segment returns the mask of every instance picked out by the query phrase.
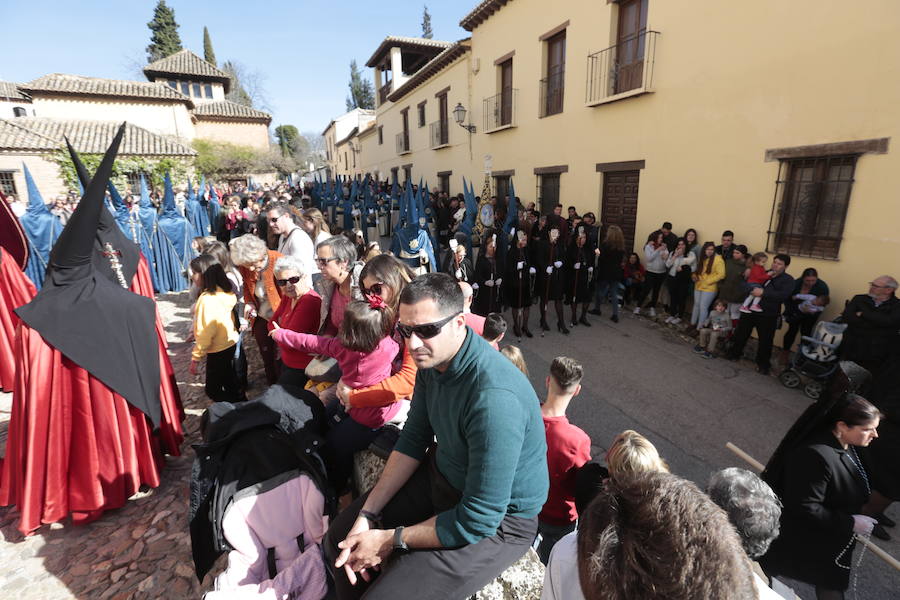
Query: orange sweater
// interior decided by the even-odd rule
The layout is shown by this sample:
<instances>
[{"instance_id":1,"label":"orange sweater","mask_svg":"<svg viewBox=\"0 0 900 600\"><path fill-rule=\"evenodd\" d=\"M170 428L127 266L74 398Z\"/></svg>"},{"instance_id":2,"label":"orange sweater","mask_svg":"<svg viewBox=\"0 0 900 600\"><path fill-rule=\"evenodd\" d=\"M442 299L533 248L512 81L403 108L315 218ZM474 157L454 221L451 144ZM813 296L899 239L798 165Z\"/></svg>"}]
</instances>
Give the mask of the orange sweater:
<instances>
[{"instance_id":1,"label":"orange sweater","mask_svg":"<svg viewBox=\"0 0 900 600\"><path fill-rule=\"evenodd\" d=\"M405 344L404 346L402 364L400 370L390 377L372 386L357 389L350 392L350 403L352 407L373 407L386 406L404 398L412 399L413 392L415 384L417 368Z\"/></svg>"},{"instance_id":2,"label":"orange sweater","mask_svg":"<svg viewBox=\"0 0 900 600\"><path fill-rule=\"evenodd\" d=\"M274 264L282 255L276 251L268 250L268 260L266 268L261 274L241 266L239 270L243 279L243 294L245 302L257 309L259 308L259 302L255 295L255 288L259 277L262 276L268 300L273 312L277 311L281 301L281 290L275 285L274 270Z\"/></svg>"}]
</instances>

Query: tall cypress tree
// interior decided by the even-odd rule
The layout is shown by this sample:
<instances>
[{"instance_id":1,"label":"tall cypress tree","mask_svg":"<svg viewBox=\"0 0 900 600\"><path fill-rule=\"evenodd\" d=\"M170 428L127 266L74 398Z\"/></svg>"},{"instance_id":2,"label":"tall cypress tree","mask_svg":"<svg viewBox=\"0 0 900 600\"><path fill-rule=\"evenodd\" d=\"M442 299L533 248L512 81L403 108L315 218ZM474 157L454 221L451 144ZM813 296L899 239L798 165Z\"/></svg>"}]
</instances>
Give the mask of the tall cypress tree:
<instances>
[{"instance_id":1,"label":"tall cypress tree","mask_svg":"<svg viewBox=\"0 0 900 600\"><path fill-rule=\"evenodd\" d=\"M350 94L346 100L346 104L347 112L356 108L371 109L375 109L374 88L370 80L364 77L358 68L355 60L352 60L350 65L351 71L350 83L349 84Z\"/></svg>"},{"instance_id":2,"label":"tall cypress tree","mask_svg":"<svg viewBox=\"0 0 900 600\"><path fill-rule=\"evenodd\" d=\"M204 35L203 40L204 52L204 56L205 60L215 67L217 66L217 63L211 40L208 29L205 25L204 27Z\"/></svg>"},{"instance_id":3,"label":"tall cypress tree","mask_svg":"<svg viewBox=\"0 0 900 600\"><path fill-rule=\"evenodd\" d=\"M422 21L422 37L428 39L432 39L433 35L431 24L431 16L428 10L427 5L424 5Z\"/></svg>"},{"instance_id":4,"label":"tall cypress tree","mask_svg":"<svg viewBox=\"0 0 900 600\"><path fill-rule=\"evenodd\" d=\"M182 46L178 30L178 25L175 19L174 10L166 5L165 0L159 0L154 12L153 19L147 24L152 33L150 45L146 49L149 63L155 61L180 51Z\"/></svg>"}]
</instances>

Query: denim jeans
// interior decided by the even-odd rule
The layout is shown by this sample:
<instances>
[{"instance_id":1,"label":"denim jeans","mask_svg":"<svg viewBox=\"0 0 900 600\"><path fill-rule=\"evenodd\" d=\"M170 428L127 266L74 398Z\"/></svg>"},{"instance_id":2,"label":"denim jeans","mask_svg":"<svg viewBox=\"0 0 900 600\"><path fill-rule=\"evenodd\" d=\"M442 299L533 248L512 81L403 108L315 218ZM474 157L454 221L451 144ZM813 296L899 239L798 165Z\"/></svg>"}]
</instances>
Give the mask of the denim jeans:
<instances>
[{"instance_id":1,"label":"denim jeans","mask_svg":"<svg viewBox=\"0 0 900 600\"><path fill-rule=\"evenodd\" d=\"M691 324L699 328L706 320L709 314L709 308L717 294L717 291L702 291L694 290L694 302L691 320Z\"/></svg>"},{"instance_id":2,"label":"denim jeans","mask_svg":"<svg viewBox=\"0 0 900 600\"><path fill-rule=\"evenodd\" d=\"M596 285L595 298L595 309L599 311L608 294L612 305L613 315L618 315L619 309L620 282L612 280L599 280Z\"/></svg>"}]
</instances>

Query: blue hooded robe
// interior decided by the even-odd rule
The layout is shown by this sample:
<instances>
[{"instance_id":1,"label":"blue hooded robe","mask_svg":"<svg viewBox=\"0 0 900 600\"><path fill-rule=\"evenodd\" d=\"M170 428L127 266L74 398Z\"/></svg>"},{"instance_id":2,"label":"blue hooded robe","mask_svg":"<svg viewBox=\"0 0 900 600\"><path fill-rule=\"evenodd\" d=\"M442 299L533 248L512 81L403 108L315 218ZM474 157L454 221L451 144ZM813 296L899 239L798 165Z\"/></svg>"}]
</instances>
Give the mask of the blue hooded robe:
<instances>
[{"instance_id":1,"label":"blue hooded robe","mask_svg":"<svg viewBox=\"0 0 900 600\"><path fill-rule=\"evenodd\" d=\"M192 245L193 232L191 225L186 218L179 213L175 205L174 196L170 176L166 172L162 214L158 218L158 229L163 235L168 248L161 263L159 272L161 281L164 287L171 291L180 291L189 288L188 274L189 265L194 256Z\"/></svg>"},{"instance_id":2,"label":"blue hooded robe","mask_svg":"<svg viewBox=\"0 0 900 600\"><path fill-rule=\"evenodd\" d=\"M25 232L29 248L29 255L25 273L34 284L39 291L41 289L46 273L50 252L63 227L58 217L51 212L44 203L31 174L24 162L23 167L29 200L29 204L25 214L20 217L20 221Z\"/></svg>"}]
</instances>

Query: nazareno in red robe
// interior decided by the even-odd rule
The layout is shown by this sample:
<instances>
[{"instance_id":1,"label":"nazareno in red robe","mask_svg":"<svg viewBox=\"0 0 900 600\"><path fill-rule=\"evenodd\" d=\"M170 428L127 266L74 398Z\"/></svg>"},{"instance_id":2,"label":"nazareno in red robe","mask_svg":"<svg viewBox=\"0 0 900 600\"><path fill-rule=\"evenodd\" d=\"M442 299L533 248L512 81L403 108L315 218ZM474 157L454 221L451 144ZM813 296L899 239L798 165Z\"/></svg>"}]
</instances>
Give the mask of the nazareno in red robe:
<instances>
[{"instance_id":1,"label":"nazareno in red robe","mask_svg":"<svg viewBox=\"0 0 900 600\"><path fill-rule=\"evenodd\" d=\"M16 328L20 320L13 310L31 301L37 292L34 285L22 271L9 252L0 249L0 391L11 392L14 386L15 361L14 350Z\"/></svg>"},{"instance_id":2,"label":"nazareno in red robe","mask_svg":"<svg viewBox=\"0 0 900 600\"><path fill-rule=\"evenodd\" d=\"M15 348L16 377L5 459L0 476L0 505L17 505L21 515L18 529L27 536L45 523L58 522L70 514L75 524L88 523L100 517L104 511L120 507L143 485L158 487L165 454L178 455L183 436L181 425L183 410L172 367L167 354L164 328L157 312L156 325L159 351L161 418L159 430L155 432L146 416L100 381L65 357L25 323L20 323ZM152 298L153 290L146 259L142 257L130 287L131 292Z\"/></svg>"}]
</instances>

